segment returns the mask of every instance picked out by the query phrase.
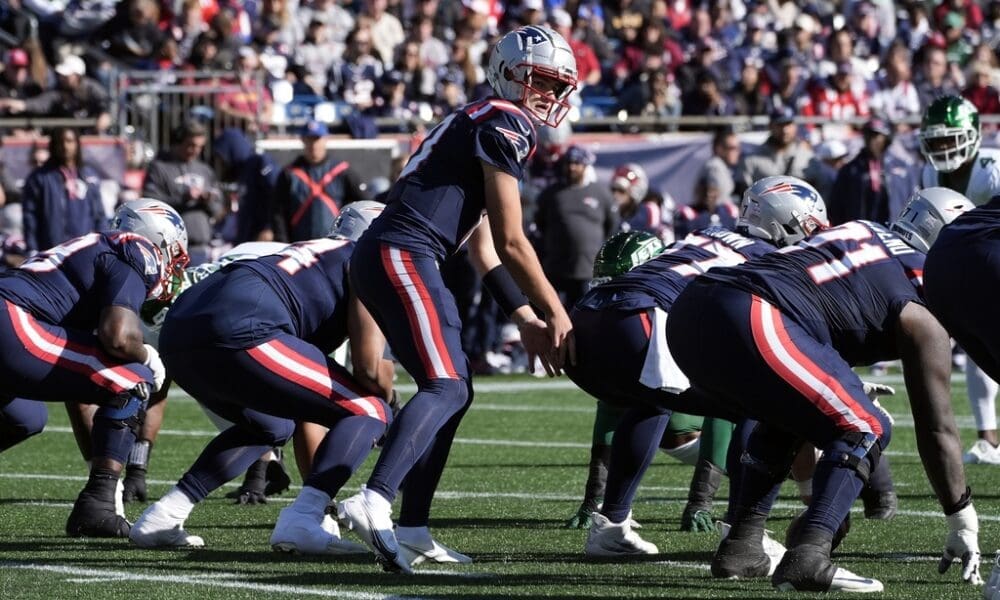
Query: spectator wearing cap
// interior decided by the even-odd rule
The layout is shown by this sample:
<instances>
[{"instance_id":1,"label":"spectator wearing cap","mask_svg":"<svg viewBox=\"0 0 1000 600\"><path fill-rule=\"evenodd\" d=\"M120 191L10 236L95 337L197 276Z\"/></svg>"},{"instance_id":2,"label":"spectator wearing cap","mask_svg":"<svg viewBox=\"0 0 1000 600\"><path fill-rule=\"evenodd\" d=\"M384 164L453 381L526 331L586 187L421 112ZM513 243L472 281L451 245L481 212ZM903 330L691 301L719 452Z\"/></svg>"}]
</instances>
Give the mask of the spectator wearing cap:
<instances>
[{"instance_id":1,"label":"spectator wearing cap","mask_svg":"<svg viewBox=\"0 0 1000 600\"><path fill-rule=\"evenodd\" d=\"M387 0L365 0L362 14L371 20L370 33L373 48L377 51L379 57L384 62L384 66L391 64L391 60L394 55L395 48L405 40L405 33L399 19L387 11Z\"/></svg>"},{"instance_id":2,"label":"spectator wearing cap","mask_svg":"<svg viewBox=\"0 0 1000 600\"><path fill-rule=\"evenodd\" d=\"M25 112L30 114L81 119L91 118L96 119L95 130L99 133L106 131L111 123L108 94L98 82L85 76L86 68L82 59L73 55L68 55L54 68L57 78L56 88L27 99L0 98L0 110L16 114Z\"/></svg>"},{"instance_id":3,"label":"spectator wearing cap","mask_svg":"<svg viewBox=\"0 0 1000 600\"><path fill-rule=\"evenodd\" d=\"M904 42L896 41L890 47L884 61L884 66L875 83L875 89L870 102L872 112L882 115L894 122L903 121L911 117L919 117L922 113L916 86L912 83L911 54Z\"/></svg>"},{"instance_id":4,"label":"spectator wearing cap","mask_svg":"<svg viewBox=\"0 0 1000 600\"><path fill-rule=\"evenodd\" d=\"M564 306L570 307L585 293L593 274L594 259L603 242L619 227L617 205L605 187L599 184L593 173L594 154L582 146L572 145L562 156L563 175L558 181L541 192L535 217L535 224L542 241L541 262L546 275L560 296Z\"/></svg>"},{"instance_id":5,"label":"spectator wearing cap","mask_svg":"<svg viewBox=\"0 0 1000 600\"><path fill-rule=\"evenodd\" d=\"M810 146L800 139L795 120L795 111L788 106L776 108L770 115L770 134L766 141L753 152L743 157L739 171L742 182L743 189L750 187L756 180L768 176L787 175L804 178L805 170L813 154Z\"/></svg>"},{"instance_id":6,"label":"spectator wearing cap","mask_svg":"<svg viewBox=\"0 0 1000 600\"><path fill-rule=\"evenodd\" d=\"M862 83L854 78L853 67L849 61L845 61L838 64L835 73L824 80L815 82L810 88L808 102L802 110L803 115L824 117L837 122L844 122L857 117L867 117L870 113L867 91Z\"/></svg>"},{"instance_id":7,"label":"spectator wearing cap","mask_svg":"<svg viewBox=\"0 0 1000 600\"><path fill-rule=\"evenodd\" d=\"M938 46L928 45L924 49L918 78L916 82L916 86L922 109L926 108L936 98L946 95L958 95L958 90L953 78L949 72L949 63L944 49Z\"/></svg>"},{"instance_id":8,"label":"spectator wearing cap","mask_svg":"<svg viewBox=\"0 0 1000 600\"><path fill-rule=\"evenodd\" d=\"M767 83L762 76L763 63L757 58L748 58L742 65L739 78L731 94L735 114L742 115L768 115L771 111L771 106Z\"/></svg>"},{"instance_id":9,"label":"spectator wearing cap","mask_svg":"<svg viewBox=\"0 0 1000 600\"><path fill-rule=\"evenodd\" d=\"M187 228L189 248L192 264L199 264L210 259L210 245L213 238L213 225L224 213L224 203L218 188L215 171L199 158L208 138L208 130L200 121L188 120L177 126L171 133L173 144L169 149L162 151L148 166L142 190L143 196L163 201L175 208L180 214Z\"/></svg>"},{"instance_id":10,"label":"spectator wearing cap","mask_svg":"<svg viewBox=\"0 0 1000 600\"><path fill-rule=\"evenodd\" d=\"M3 73L0 79L0 98L27 99L42 94L42 88L30 76L30 59L28 53L20 48L13 48L6 53Z\"/></svg>"},{"instance_id":11,"label":"spectator wearing cap","mask_svg":"<svg viewBox=\"0 0 1000 600\"><path fill-rule=\"evenodd\" d=\"M521 0L520 5L520 9L517 13L519 26L534 25L540 25L544 23L546 17L544 0Z\"/></svg>"},{"instance_id":12,"label":"spectator wearing cap","mask_svg":"<svg viewBox=\"0 0 1000 600\"><path fill-rule=\"evenodd\" d=\"M811 184L825 201L829 201L832 196L833 185L840 170L846 162L849 154L846 144L838 139L824 141L817 146L815 155L809 164L805 172L805 180Z\"/></svg>"},{"instance_id":13,"label":"spectator wearing cap","mask_svg":"<svg viewBox=\"0 0 1000 600\"><path fill-rule=\"evenodd\" d=\"M49 137L49 158L45 163L31 172L25 181L21 197L23 216L24 239L28 252L34 253L56 246L68 240L103 228L107 221L99 193L99 177L95 171L83 163L81 146L77 132L73 129L60 127L53 130Z\"/></svg>"},{"instance_id":14,"label":"spectator wearing cap","mask_svg":"<svg viewBox=\"0 0 1000 600\"><path fill-rule=\"evenodd\" d=\"M271 205L280 172L280 168L268 154L255 152L251 143L243 132L234 128L226 128L212 144L213 164L221 180L235 185L237 204L235 244L253 241L269 241L273 239L271 216L273 212Z\"/></svg>"},{"instance_id":15,"label":"spectator wearing cap","mask_svg":"<svg viewBox=\"0 0 1000 600\"><path fill-rule=\"evenodd\" d=\"M991 85L991 70L989 64L977 61L970 64L968 68L969 73L967 86L962 92L962 96L970 101L978 110L980 114L1000 114L1000 93L997 88Z\"/></svg>"},{"instance_id":16,"label":"spectator wearing cap","mask_svg":"<svg viewBox=\"0 0 1000 600\"><path fill-rule=\"evenodd\" d=\"M578 79L578 88L595 85L601 81L601 67L594 50L581 40L575 37L573 31L573 19L566 11L560 8L552 10L551 22L555 31L559 33L568 42L576 60Z\"/></svg>"},{"instance_id":17,"label":"spectator wearing cap","mask_svg":"<svg viewBox=\"0 0 1000 600\"><path fill-rule=\"evenodd\" d=\"M898 215L909 196L918 185L916 170L907 162L888 151L892 142L893 130L892 124L882 118L873 118L865 124L862 131L864 141L861 151L839 171L830 196L825 198L831 225L838 225L852 220L863 219L885 224Z\"/></svg>"},{"instance_id":18,"label":"spectator wearing cap","mask_svg":"<svg viewBox=\"0 0 1000 600\"><path fill-rule=\"evenodd\" d=\"M965 64L973 51L972 38L972 31L967 28L966 18L961 12L951 11L944 17L942 28L945 48L949 62L959 65Z\"/></svg>"},{"instance_id":19,"label":"spectator wearing cap","mask_svg":"<svg viewBox=\"0 0 1000 600\"><path fill-rule=\"evenodd\" d=\"M674 234L676 239L680 239L697 230L716 225L731 229L735 228L739 208L732 202L733 179L727 170L714 168L703 170L696 181L690 204L678 207L674 217Z\"/></svg>"},{"instance_id":20,"label":"spectator wearing cap","mask_svg":"<svg viewBox=\"0 0 1000 600\"><path fill-rule=\"evenodd\" d=\"M329 132L325 124L311 119L303 128L301 136L303 151L295 160L283 169L279 177L275 197L273 219L274 240L292 242L321 238L329 232L340 213L341 206L362 199L362 180L351 167L350 163L338 159L327 151L326 138Z\"/></svg>"},{"instance_id":21,"label":"spectator wearing cap","mask_svg":"<svg viewBox=\"0 0 1000 600\"><path fill-rule=\"evenodd\" d=\"M344 43L334 40L331 36L329 27L323 20L315 19L307 24L304 41L296 47L294 57L296 63L302 65L306 72L308 84L317 95L323 95L327 82L327 76L337 57L342 55L345 48Z\"/></svg>"}]
</instances>

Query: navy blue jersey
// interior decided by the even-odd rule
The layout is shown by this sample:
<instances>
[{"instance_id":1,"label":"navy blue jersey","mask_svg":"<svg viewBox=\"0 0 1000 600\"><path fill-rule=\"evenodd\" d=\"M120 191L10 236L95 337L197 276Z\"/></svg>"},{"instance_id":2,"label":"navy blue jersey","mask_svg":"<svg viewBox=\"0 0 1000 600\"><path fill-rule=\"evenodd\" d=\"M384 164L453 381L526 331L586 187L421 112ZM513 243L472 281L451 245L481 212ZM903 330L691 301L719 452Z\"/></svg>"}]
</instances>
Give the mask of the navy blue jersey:
<instances>
[{"instance_id":1,"label":"navy blue jersey","mask_svg":"<svg viewBox=\"0 0 1000 600\"><path fill-rule=\"evenodd\" d=\"M36 318L54 324L91 331L97 327L101 311L109 306L123 306L137 313L151 291L158 286L161 276L161 255L157 248L145 238L131 233L113 232L91 233L68 241L41 253L14 269L0 274L0 296L30 311Z\"/></svg>"},{"instance_id":2,"label":"navy blue jersey","mask_svg":"<svg viewBox=\"0 0 1000 600\"><path fill-rule=\"evenodd\" d=\"M628 310L659 307L668 312L676 298L692 279L715 267L739 265L747 260L775 251L775 247L764 241L744 236L721 227L711 227L691 234L683 240L671 244L662 254L626 273L592 289L578 302L579 306L593 309L610 308Z\"/></svg>"},{"instance_id":3,"label":"navy blue jersey","mask_svg":"<svg viewBox=\"0 0 1000 600\"><path fill-rule=\"evenodd\" d=\"M347 337L348 293L348 266L354 246L349 240L323 238L291 244L278 253L254 259L232 262L182 294L167 315L161 335L161 346L175 349L178 344L193 348L205 345L242 348L251 346L279 332L284 332L314 344L326 353L335 350Z\"/></svg>"},{"instance_id":4,"label":"navy blue jersey","mask_svg":"<svg viewBox=\"0 0 1000 600\"><path fill-rule=\"evenodd\" d=\"M989 241L1000 239L1000 196L996 196L987 203L961 214L954 221L943 228L940 233L932 248L945 247L955 244L966 246L982 241Z\"/></svg>"},{"instance_id":5,"label":"navy blue jersey","mask_svg":"<svg viewBox=\"0 0 1000 600\"><path fill-rule=\"evenodd\" d=\"M520 180L535 149L536 137L531 119L517 105L495 98L489 98L466 106L451 114L432 130L409 161L386 198L387 207L366 234L400 248L434 256L442 260L456 251L480 222L485 212L484 181L481 160Z\"/></svg>"},{"instance_id":6,"label":"navy blue jersey","mask_svg":"<svg viewBox=\"0 0 1000 600\"><path fill-rule=\"evenodd\" d=\"M717 269L706 275L705 280L725 283L761 297L795 320L821 342L831 344L848 363L855 365L898 358L893 327L903 307L910 302L923 303L922 277L925 255L913 249L895 234L880 225L866 221L853 221L819 233L797 244L738 267Z\"/></svg>"}]
</instances>

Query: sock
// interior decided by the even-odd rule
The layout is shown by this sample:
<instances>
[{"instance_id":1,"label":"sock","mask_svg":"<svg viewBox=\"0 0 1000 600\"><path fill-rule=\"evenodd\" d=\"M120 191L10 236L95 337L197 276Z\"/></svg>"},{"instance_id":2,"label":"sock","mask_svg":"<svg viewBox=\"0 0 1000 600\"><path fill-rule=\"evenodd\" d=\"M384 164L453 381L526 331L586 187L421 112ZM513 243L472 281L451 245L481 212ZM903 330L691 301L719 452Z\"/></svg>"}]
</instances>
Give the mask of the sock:
<instances>
[{"instance_id":1,"label":"sock","mask_svg":"<svg viewBox=\"0 0 1000 600\"><path fill-rule=\"evenodd\" d=\"M376 509L382 511L389 511L391 514L391 502L379 493L370 489L366 488L362 490L362 494L365 500Z\"/></svg>"},{"instance_id":2,"label":"sock","mask_svg":"<svg viewBox=\"0 0 1000 600\"><path fill-rule=\"evenodd\" d=\"M291 505L293 510L302 514L315 516L317 520L322 518L322 514L330 502L331 498L328 494L323 491L307 485L306 484Z\"/></svg>"},{"instance_id":3,"label":"sock","mask_svg":"<svg viewBox=\"0 0 1000 600\"><path fill-rule=\"evenodd\" d=\"M699 448L699 458L704 459L724 470L726 464L728 450L735 426L732 422L712 417L708 417L704 419L701 438L702 442Z\"/></svg>"},{"instance_id":4,"label":"sock","mask_svg":"<svg viewBox=\"0 0 1000 600\"><path fill-rule=\"evenodd\" d=\"M628 517L637 488L646 470L654 457L670 416L669 412L661 413L645 408L635 408L627 411L620 421L613 441L611 461L608 471L608 481L604 503L601 513L614 523L620 523Z\"/></svg>"},{"instance_id":5,"label":"sock","mask_svg":"<svg viewBox=\"0 0 1000 600\"><path fill-rule=\"evenodd\" d=\"M710 510L716 492L721 484L723 471L707 460L699 459L694 471L689 489L688 500L688 506L696 510Z\"/></svg>"},{"instance_id":6,"label":"sock","mask_svg":"<svg viewBox=\"0 0 1000 600\"><path fill-rule=\"evenodd\" d=\"M169 518L183 524L191 513L196 503L182 490L178 486L174 486L157 502L163 513Z\"/></svg>"},{"instance_id":7,"label":"sock","mask_svg":"<svg viewBox=\"0 0 1000 600\"><path fill-rule=\"evenodd\" d=\"M858 497L863 486L861 478L853 468L837 464L831 461L822 460L817 464L813 479L813 500L803 517L804 528L825 530L832 537L850 510L851 506Z\"/></svg>"}]
</instances>

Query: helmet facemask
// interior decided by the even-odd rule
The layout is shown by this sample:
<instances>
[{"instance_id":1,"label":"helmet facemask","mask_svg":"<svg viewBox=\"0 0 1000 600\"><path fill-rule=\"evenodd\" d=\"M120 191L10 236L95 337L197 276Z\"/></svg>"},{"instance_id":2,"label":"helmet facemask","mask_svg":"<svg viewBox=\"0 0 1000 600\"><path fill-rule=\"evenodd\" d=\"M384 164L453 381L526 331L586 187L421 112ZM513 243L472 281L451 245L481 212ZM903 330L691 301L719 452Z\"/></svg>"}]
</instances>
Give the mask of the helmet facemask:
<instances>
[{"instance_id":1,"label":"helmet facemask","mask_svg":"<svg viewBox=\"0 0 1000 600\"><path fill-rule=\"evenodd\" d=\"M949 127L941 124L928 127L919 132L919 137L921 152L936 171L948 173L955 171L975 156L979 149L981 139L979 131L970 128L956 127Z\"/></svg>"},{"instance_id":2,"label":"helmet facemask","mask_svg":"<svg viewBox=\"0 0 1000 600\"><path fill-rule=\"evenodd\" d=\"M523 63L504 73L507 78L520 84L522 88L520 103L523 108L547 127L558 127L568 113L571 107L567 99L577 86L575 76L561 74L554 70ZM523 78L516 77L516 72L524 72Z\"/></svg>"}]
</instances>

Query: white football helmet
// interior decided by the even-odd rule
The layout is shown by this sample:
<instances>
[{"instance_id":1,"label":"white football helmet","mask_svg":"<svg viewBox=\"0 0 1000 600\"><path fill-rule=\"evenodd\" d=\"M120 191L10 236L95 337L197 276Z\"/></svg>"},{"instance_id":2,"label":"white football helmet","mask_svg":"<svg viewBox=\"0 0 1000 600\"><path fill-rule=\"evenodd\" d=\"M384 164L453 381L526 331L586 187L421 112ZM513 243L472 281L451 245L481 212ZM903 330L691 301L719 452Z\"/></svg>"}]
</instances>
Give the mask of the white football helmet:
<instances>
[{"instance_id":1,"label":"white football helmet","mask_svg":"<svg viewBox=\"0 0 1000 600\"><path fill-rule=\"evenodd\" d=\"M611 190L625 190L634 203L640 202L646 197L649 187L649 180L647 174L641 166L635 163L626 163L616 168L611 179Z\"/></svg>"},{"instance_id":2,"label":"white football helmet","mask_svg":"<svg viewBox=\"0 0 1000 600\"><path fill-rule=\"evenodd\" d=\"M490 85L499 97L517 103L546 126L555 127L560 124L570 109L567 99L577 85L577 70L575 57L569 45L561 35L548 27L539 25L528 25L507 33L498 41L491 54L486 73ZM538 86L543 80L547 80L542 89Z\"/></svg>"},{"instance_id":3,"label":"white football helmet","mask_svg":"<svg viewBox=\"0 0 1000 600\"><path fill-rule=\"evenodd\" d=\"M386 205L376 201L363 200L350 203L343 207L327 237L347 239L357 243L363 233L382 212Z\"/></svg>"},{"instance_id":4,"label":"white football helmet","mask_svg":"<svg viewBox=\"0 0 1000 600\"><path fill-rule=\"evenodd\" d=\"M825 203L815 188L801 179L790 176L770 176L758 180L744 192L740 205L740 216L737 222L737 230L750 236L769 241L779 248L795 244L819 229L829 226Z\"/></svg>"},{"instance_id":5,"label":"white football helmet","mask_svg":"<svg viewBox=\"0 0 1000 600\"><path fill-rule=\"evenodd\" d=\"M936 240L942 228L964 212L975 207L964 195L944 187L930 187L913 193L896 220L892 222L890 229L915 249L926 253Z\"/></svg>"},{"instance_id":6,"label":"white football helmet","mask_svg":"<svg viewBox=\"0 0 1000 600\"><path fill-rule=\"evenodd\" d=\"M161 254L161 272L159 284L149 292L149 298L169 299L175 295L183 278L183 270L190 260L188 253L188 238L185 225L179 213L163 201L146 198L123 203L116 211L112 223L114 229L139 235L145 238L158 248Z\"/></svg>"}]
</instances>

